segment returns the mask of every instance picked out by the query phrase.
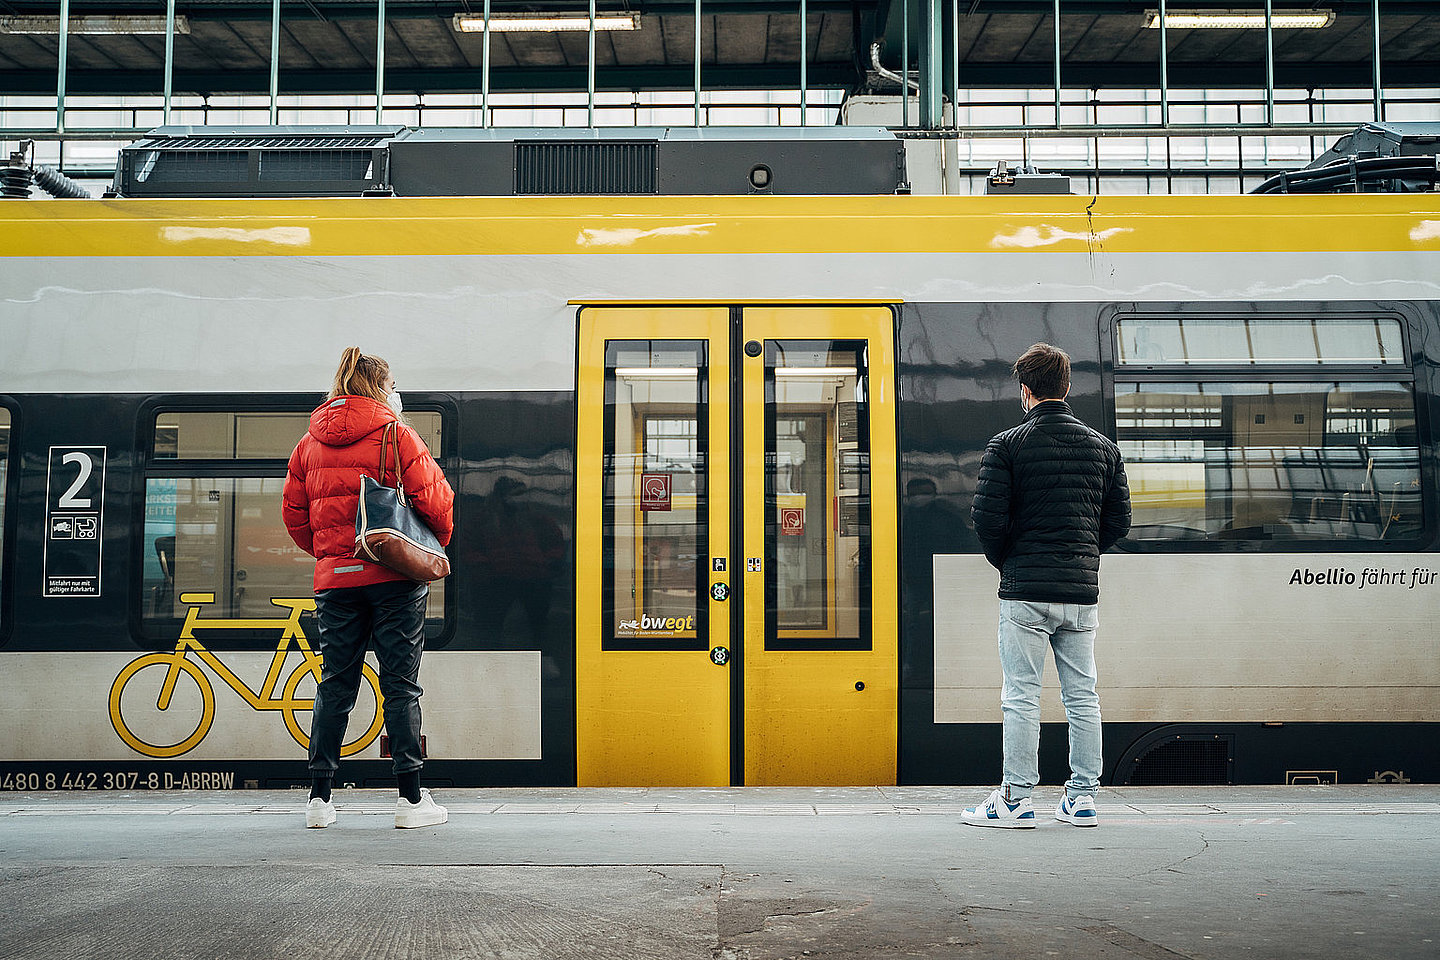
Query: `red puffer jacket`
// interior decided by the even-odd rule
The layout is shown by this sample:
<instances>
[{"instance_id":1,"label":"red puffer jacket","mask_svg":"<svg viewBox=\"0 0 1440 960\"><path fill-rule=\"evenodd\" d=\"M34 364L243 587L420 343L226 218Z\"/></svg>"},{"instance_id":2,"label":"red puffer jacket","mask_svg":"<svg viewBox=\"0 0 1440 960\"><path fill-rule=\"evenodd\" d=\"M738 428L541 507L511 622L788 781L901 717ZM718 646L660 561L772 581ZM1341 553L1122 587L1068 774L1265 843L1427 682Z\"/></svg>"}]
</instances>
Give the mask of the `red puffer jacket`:
<instances>
[{"instance_id":1,"label":"red puffer jacket","mask_svg":"<svg viewBox=\"0 0 1440 960\"><path fill-rule=\"evenodd\" d=\"M382 432L398 418L387 405L365 397L350 395L328 401L312 412L308 434L302 437L291 456L283 492L282 515L290 536L302 549L318 559L314 577L314 590L358 586L405 579L402 575L372 561L353 558L361 474L375 477L380 465ZM401 423L397 430L405 495L443 545L449 542L453 529L453 490L415 430ZM387 450L384 483L394 484L394 455L392 446Z\"/></svg>"}]
</instances>

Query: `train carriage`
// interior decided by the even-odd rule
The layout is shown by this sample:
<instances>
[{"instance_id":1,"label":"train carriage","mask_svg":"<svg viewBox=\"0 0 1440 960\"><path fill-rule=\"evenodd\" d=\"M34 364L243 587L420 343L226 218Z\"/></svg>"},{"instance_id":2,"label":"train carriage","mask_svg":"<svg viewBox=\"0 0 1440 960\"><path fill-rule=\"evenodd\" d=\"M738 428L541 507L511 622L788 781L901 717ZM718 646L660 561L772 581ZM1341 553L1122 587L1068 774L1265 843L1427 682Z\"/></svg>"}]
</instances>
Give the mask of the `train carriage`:
<instances>
[{"instance_id":1,"label":"train carriage","mask_svg":"<svg viewBox=\"0 0 1440 960\"><path fill-rule=\"evenodd\" d=\"M432 587L423 672L427 779L456 785L990 783L1000 768L996 579L969 526L969 503L985 442L1021 415L1009 362L1037 339L1059 344L1074 357L1073 409L1125 452L1134 502L1135 528L1102 562L1099 659L1107 784L1436 781L1440 697L1436 348L1440 327L1440 207L1432 194L1227 197L570 197L67 201L0 204L0 710L12 735L0 752L0 781L15 788L261 787L303 782L315 673L309 559L289 542L278 514L286 459L347 344L389 360L408 412L457 491L452 577ZM363 687L345 746L354 783L390 782L378 688ZM1064 711L1046 690L1041 776L1065 777Z\"/></svg>"}]
</instances>

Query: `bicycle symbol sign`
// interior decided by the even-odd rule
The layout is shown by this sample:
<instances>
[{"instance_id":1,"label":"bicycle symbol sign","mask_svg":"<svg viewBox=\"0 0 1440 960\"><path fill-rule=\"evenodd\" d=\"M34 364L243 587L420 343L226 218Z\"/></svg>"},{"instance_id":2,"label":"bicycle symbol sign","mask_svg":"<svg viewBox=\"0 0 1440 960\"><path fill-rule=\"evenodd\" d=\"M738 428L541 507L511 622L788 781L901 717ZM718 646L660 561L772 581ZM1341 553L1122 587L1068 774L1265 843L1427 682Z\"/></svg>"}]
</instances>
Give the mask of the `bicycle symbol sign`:
<instances>
[{"instance_id":1,"label":"bicycle symbol sign","mask_svg":"<svg viewBox=\"0 0 1440 960\"><path fill-rule=\"evenodd\" d=\"M296 714L313 711L314 701L295 696L302 682L311 676L318 683L323 663L320 654L312 650L300 624L300 616L316 607L312 598L271 598L272 605L290 610L286 618L200 618L202 607L215 601L214 593L182 593L179 601L190 606L174 651L144 654L124 667L113 682L109 697L109 711L113 727L124 742L142 755L158 758L178 757L195 748L207 735L215 719L215 697L212 682L192 654L257 711L278 709L290 734L301 747L308 749L310 736L302 727ZM174 742L152 742L136 734L122 711L136 709L123 701L124 689L146 670L149 681L135 683L147 693L158 683L158 695L152 708L163 713L170 709L182 673L198 686L202 706L192 732L177 738L156 738ZM260 691L254 691L193 635L196 628L211 630L280 629L281 636ZM374 742L383 727L383 700L376 671L367 662L361 667L365 685L375 697L374 721L358 736L342 745L341 756L354 755ZM280 677L293 644L302 659L281 686ZM151 668L163 667L163 677ZM191 728L187 720L181 729ZM279 686L282 695L274 696Z\"/></svg>"}]
</instances>

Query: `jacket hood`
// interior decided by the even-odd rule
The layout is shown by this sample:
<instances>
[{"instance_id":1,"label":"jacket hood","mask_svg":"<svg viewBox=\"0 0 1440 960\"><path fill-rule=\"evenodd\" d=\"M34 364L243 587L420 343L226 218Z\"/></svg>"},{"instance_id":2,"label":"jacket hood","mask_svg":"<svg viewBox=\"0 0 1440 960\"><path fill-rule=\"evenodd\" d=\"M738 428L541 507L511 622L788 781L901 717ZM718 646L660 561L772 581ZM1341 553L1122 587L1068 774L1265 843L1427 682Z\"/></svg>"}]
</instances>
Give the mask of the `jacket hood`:
<instances>
[{"instance_id":1,"label":"jacket hood","mask_svg":"<svg viewBox=\"0 0 1440 960\"><path fill-rule=\"evenodd\" d=\"M346 395L325 402L312 413L308 432L324 445L338 447L348 446L391 423L397 421L397 417L387 404L365 397L353 395Z\"/></svg>"}]
</instances>

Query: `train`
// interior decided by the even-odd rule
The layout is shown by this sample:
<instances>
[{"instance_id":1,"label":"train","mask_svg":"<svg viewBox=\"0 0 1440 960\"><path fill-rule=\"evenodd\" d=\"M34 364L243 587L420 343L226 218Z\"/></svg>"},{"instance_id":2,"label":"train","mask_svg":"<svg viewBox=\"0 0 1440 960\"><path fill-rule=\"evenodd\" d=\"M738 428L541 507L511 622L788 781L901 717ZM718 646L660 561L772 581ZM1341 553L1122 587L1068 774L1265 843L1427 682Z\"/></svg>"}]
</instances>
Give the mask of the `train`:
<instances>
[{"instance_id":1,"label":"train","mask_svg":"<svg viewBox=\"0 0 1440 960\"><path fill-rule=\"evenodd\" d=\"M985 784L998 780L1001 753L996 583L969 523L970 501L986 441L1022 416L1010 363L1034 341L1056 343L1073 357L1072 409L1123 450L1135 513L1130 535L1102 558L1098 648L1106 786L1440 781L1440 433L1440 195L1239 196L612 196L184 198L30 201L0 203L0 669L0 785L8 789L246 789L302 784L316 675L310 558L289 542L279 516L286 460L349 344L388 359L407 412L457 491L451 577L431 586L422 674L427 783L443 786ZM350 719L342 783L392 783L378 688L370 683ZM1066 778L1066 727L1051 673L1042 706L1042 781Z\"/></svg>"}]
</instances>

